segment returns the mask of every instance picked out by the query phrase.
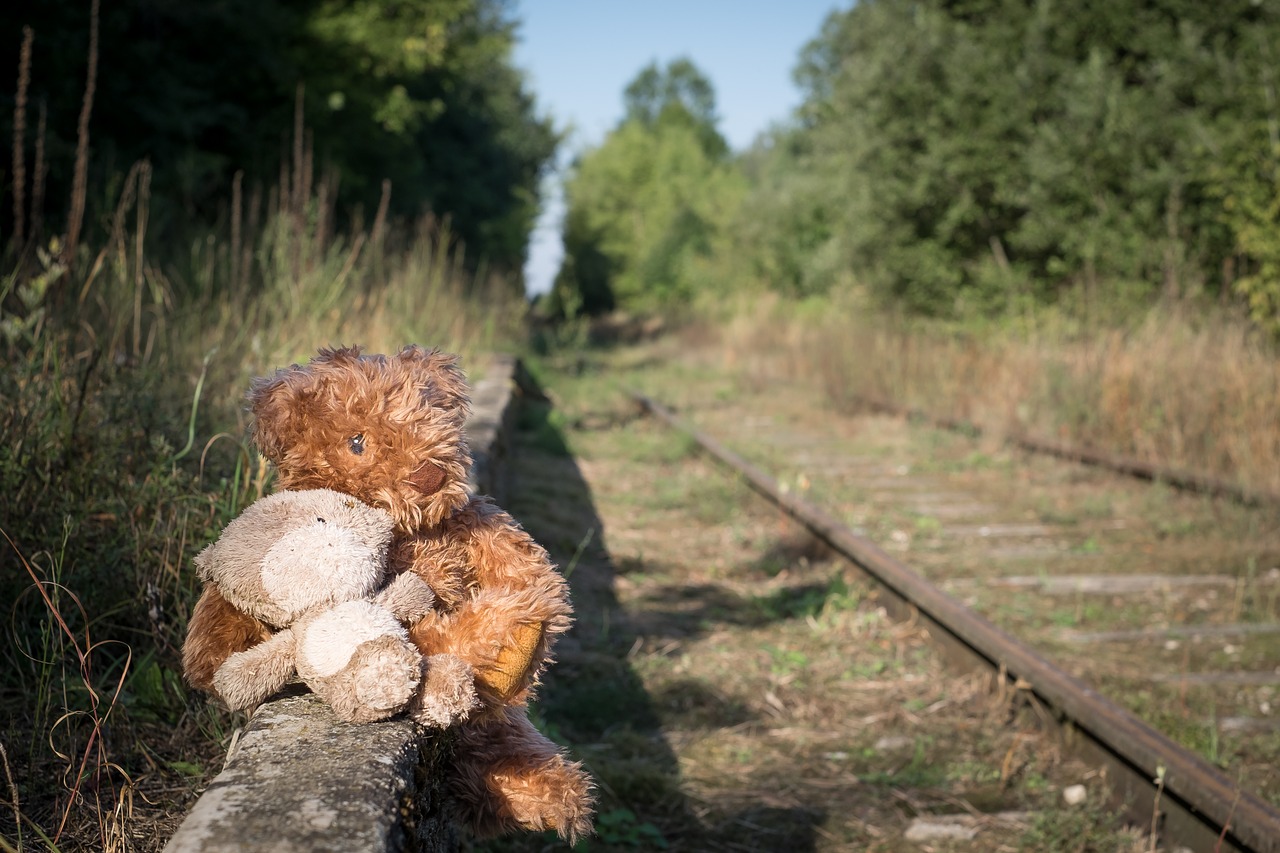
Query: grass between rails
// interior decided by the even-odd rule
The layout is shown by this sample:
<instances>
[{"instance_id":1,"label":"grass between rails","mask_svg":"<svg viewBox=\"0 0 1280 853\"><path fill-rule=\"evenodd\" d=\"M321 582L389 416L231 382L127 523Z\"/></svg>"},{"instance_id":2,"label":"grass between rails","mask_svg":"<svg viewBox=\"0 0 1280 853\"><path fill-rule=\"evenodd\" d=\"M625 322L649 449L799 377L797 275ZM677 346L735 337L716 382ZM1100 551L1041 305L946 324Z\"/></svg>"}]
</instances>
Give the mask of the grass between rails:
<instances>
[{"instance_id":1,"label":"grass between rails","mask_svg":"<svg viewBox=\"0 0 1280 853\"><path fill-rule=\"evenodd\" d=\"M508 506L564 567L573 587L578 624L562 646L536 709L547 732L570 745L601 783L599 835L580 846L592 850L920 850L905 835L915 819L929 817L977 832L973 838L926 842L938 850L1147 850L1148 844L1100 805L1107 781L1061 754L980 680L947 674L915 627L888 622L870 589L735 480L693 453L688 442L639 415L621 389L632 382L659 396L696 400L742 422L759 401L735 399L732 379L690 366L672 351L647 348L548 360L540 368L555 405L526 412L514 461L516 476ZM554 839L524 836L478 846L488 852L555 849ZM1091 792L1084 807L1062 806L1062 788L1079 783Z\"/></svg>"},{"instance_id":2,"label":"grass between rails","mask_svg":"<svg viewBox=\"0 0 1280 853\"><path fill-rule=\"evenodd\" d=\"M1275 412L1280 410L1280 359L1276 347L1241 320L1197 306L1161 306L1138 318L1085 324L1063 313L1050 313L994 324L959 326L891 318L867 309L854 297L797 303L758 298L753 306L728 308L732 316L715 315L713 337L718 339L729 362L765 374L807 380L816 377L836 404L857 407L861 398L887 400L935 415L967 420L998 434L1024 432L1213 476L1250 488L1280 493L1280 431L1275 428Z\"/></svg>"},{"instance_id":3,"label":"grass between rails","mask_svg":"<svg viewBox=\"0 0 1280 853\"><path fill-rule=\"evenodd\" d=\"M1105 472L878 415L847 416L825 409L818 391L793 383L727 374L740 398L736 406L719 403L703 382L672 385L663 398L717 438L829 510L971 606L1182 743L1216 763L1245 788L1275 802L1279 796L1272 763L1280 736L1274 725L1275 667L1280 658L1280 635L1265 628L1276 623L1280 589L1280 532L1270 511L1192 495ZM1081 643L1069 633L1120 629L1182 630L1149 639ZM1078 585L1094 576L1117 584ZM1214 634L1241 624L1239 635Z\"/></svg>"},{"instance_id":4,"label":"grass between rails","mask_svg":"<svg viewBox=\"0 0 1280 853\"><path fill-rule=\"evenodd\" d=\"M217 771L234 718L216 711L181 683L179 651L197 586L189 559L242 507L268 489L266 468L244 443L243 395L251 378L331 345L359 343L372 351L392 351L410 341L461 352L469 368L479 353L514 347L523 307L502 282L478 281L462 270L446 227L429 221L398 231L382 220L335 237L322 191L267 211L263 225L217 234L159 259L146 253L145 169L135 169L124 183L107 243L64 258L56 241L30 259L7 258L0 289L0 445L0 600L7 603L0 654L1 839L8 850L160 850L200 785Z\"/></svg>"}]
</instances>

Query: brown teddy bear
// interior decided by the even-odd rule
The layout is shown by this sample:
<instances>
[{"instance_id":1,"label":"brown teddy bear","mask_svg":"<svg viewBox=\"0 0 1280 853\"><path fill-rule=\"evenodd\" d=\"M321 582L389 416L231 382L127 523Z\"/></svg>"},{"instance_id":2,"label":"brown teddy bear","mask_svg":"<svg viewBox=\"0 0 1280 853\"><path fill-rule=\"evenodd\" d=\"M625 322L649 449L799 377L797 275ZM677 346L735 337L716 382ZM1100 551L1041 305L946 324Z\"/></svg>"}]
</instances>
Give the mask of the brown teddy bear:
<instances>
[{"instance_id":1,"label":"brown teddy bear","mask_svg":"<svg viewBox=\"0 0 1280 853\"><path fill-rule=\"evenodd\" d=\"M436 655L427 662L412 643L402 622L416 622L433 608L434 594L419 576L405 572L387 584L386 556L395 524L390 514L332 490L281 491L255 502L225 527L219 539L194 558L199 577L207 584L213 584L229 603L276 631L269 639L229 656L214 674L213 687L233 711L254 706L282 688L294 672L332 707L339 719L357 723L385 719L407 708L418 722L442 726L464 717L477 705L471 668L452 655Z\"/></svg>"},{"instance_id":2,"label":"brown teddy bear","mask_svg":"<svg viewBox=\"0 0 1280 853\"><path fill-rule=\"evenodd\" d=\"M517 829L552 829L571 841L591 831L592 780L528 721L526 703L555 641L571 624L567 585L546 554L511 517L485 497L469 497L465 481L471 460L462 429L469 411L468 388L455 356L410 345L393 356L361 355L358 348L324 349L306 365L293 365L255 382L249 394L256 445L276 468L281 489L333 489L390 512L396 523L387 561L393 574L412 572L424 580L437 597L433 610L410 626L410 638L425 657L451 653L472 667L480 709L456 727L455 765L449 777L454 798L474 832L482 837ZM227 658L270 637L270 627L226 599L215 586L206 586L192 616L183 660L187 678L196 688L216 693L214 676Z\"/></svg>"}]
</instances>

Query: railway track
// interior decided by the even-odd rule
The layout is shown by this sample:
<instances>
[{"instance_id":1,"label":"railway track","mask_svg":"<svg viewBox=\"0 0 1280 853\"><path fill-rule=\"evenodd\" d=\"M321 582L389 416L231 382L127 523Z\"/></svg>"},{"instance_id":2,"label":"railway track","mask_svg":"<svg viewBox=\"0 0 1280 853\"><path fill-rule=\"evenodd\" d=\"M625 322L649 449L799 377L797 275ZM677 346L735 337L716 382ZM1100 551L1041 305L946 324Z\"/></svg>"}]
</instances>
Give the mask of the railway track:
<instances>
[{"instance_id":1,"label":"railway track","mask_svg":"<svg viewBox=\"0 0 1280 853\"><path fill-rule=\"evenodd\" d=\"M1144 824L1153 818L1167 849L1280 851L1280 817L1274 765L1278 737L1269 708L1280 680L1275 604L1280 588L1277 554L1250 541L1231 553L1205 554L1193 529L1183 529L1188 508L1159 491L1152 493L1167 506L1145 506L1135 487L1099 505L1096 491L1077 488L1090 477L1059 461L1020 464L1019 477L1000 465L984 465L981 444L961 436L923 438L925 452L906 446L888 418L839 435L816 433L782 414L763 411L749 419L732 410L720 419L713 401L689 401L695 428L649 397L633 395L646 410L683 433L877 582L896 613L925 621L933 639L955 658L999 674L1046 721L1060 727L1083 756L1108 768L1114 792ZM1224 522L1235 526L1260 523L1234 516ZM1017 505L1032 505L1031 517L1008 510ZM1223 762L1224 739L1229 739L1233 761ZM750 460L730 448L743 445Z\"/></svg>"}]
</instances>

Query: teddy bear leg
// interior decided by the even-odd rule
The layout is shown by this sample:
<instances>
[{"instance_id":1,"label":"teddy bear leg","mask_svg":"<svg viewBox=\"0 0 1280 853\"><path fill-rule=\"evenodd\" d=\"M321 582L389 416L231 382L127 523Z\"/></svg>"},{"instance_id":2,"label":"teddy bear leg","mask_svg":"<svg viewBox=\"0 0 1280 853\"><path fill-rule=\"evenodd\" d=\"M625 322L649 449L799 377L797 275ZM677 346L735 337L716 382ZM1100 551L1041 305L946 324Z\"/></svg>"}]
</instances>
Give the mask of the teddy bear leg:
<instances>
[{"instance_id":1,"label":"teddy bear leg","mask_svg":"<svg viewBox=\"0 0 1280 853\"><path fill-rule=\"evenodd\" d=\"M594 801L592 782L579 763L568 761L553 742L537 731L522 711L514 708L497 717L459 727L453 790L463 815L478 836L489 837L516 830L553 830L571 843L591 832Z\"/></svg>"},{"instance_id":2,"label":"teddy bear leg","mask_svg":"<svg viewBox=\"0 0 1280 853\"><path fill-rule=\"evenodd\" d=\"M361 643L346 666L338 674L322 679L307 678L308 682L331 706L338 717L349 722L362 723L386 719L403 709L413 697L422 678L422 657L407 642L394 637L381 637Z\"/></svg>"},{"instance_id":3,"label":"teddy bear leg","mask_svg":"<svg viewBox=\"0 0 1280 853\"><path fill-rule=\"evenodd\" d=\"M440 728L445 728L468 717L480 705L475 686L475 674L468 664L452 654L437 654L425 659L425 674L421 685L409 706L409 715L422 724Z\"/></svg>"},{"instance_id":4,"label":"teddy bear leg","mask_svg":"<svg viewBox=\"0 0 1280 853\"><path fill-rule=\"evenodd\" d=\"M271 636L270 632L254 618L238 610L224 598L215 584L206 584L188 623L188 632L183 647L183 668L186 679L195 688L208 693L217 693L214 683L215 674L233 654L247 650Z\"/></svg>"}]
</instances>

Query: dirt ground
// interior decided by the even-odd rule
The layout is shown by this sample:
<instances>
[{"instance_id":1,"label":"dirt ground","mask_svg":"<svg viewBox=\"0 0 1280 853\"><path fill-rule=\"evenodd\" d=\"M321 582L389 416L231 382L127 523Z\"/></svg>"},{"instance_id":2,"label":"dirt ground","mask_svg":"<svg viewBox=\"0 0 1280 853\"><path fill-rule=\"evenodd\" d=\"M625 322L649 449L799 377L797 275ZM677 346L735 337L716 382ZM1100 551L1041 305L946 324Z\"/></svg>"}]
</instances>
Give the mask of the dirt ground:
<instances>
[{"instance_id":1,"label":"dirt ground","mask_svg":"<svg viewBox=\"0 0 1280 853\"><path fill-rule=\"evenodd\" d=\"M625 393L632 386L659 399L1005 626L1064 658L1063 665L1126 696L1127 704L1208 753L1246 784L1262 784L1277 752L1275 731L1266 731L1275 650L1275 581L1266 573L1279 552L1274 522L1260 514L882 417L833 411L811 392L675 357L671 341L534 365L553 403L530 405L522 419L510 508L563 566L572 583L578 619L536 708L537 720L588 765L600 784L599 834L578 849L724 851L1146 851L1157 847L1108 807L1106 773L1071 759L983 678L947 670L916 626L892 622L859 576L677 434L641 414ZM485 850L557 850L555 839L538 835L482 845ZM1237 673L1207 687L1205 699L1191 674ZM1255 721L1233 733L1216 724L1228 718ZM1096 593L1084 577L1107 579ZM1103 631L1122 631L1121 639L1097 639Z\"/></svg>"}]
</instances>

